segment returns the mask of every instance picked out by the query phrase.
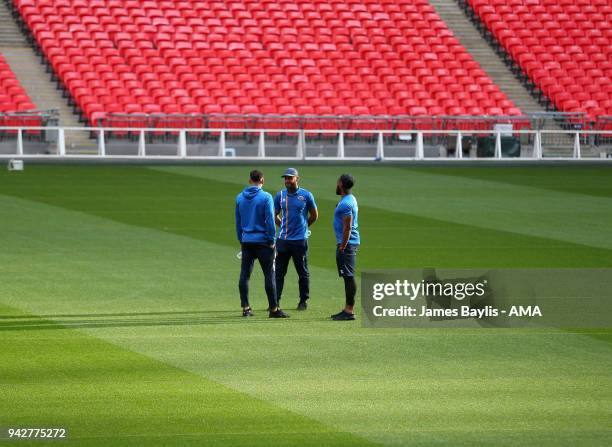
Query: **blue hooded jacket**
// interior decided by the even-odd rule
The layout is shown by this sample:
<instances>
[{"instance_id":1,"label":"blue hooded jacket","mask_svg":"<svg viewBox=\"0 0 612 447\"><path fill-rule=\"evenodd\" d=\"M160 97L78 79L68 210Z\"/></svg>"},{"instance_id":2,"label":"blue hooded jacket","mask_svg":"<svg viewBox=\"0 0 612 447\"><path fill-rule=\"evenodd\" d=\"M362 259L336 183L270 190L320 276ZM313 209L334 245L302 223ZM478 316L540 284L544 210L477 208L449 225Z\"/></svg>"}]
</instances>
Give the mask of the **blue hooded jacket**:
<instances>
[{"instance_id":1,"label":"blue hooded jacket","mask_svg":"<svg viewBox=\"0 0 612 447\"><path fill-rule=\"evenodd\" d=\"M274 216L274 206L272 196L257 186L247 186L236 198L235 216L236 222L236 231L238 240L242 243L263 243L271 245L274 244L276 230Z\"/></svg>"}]
</instances>

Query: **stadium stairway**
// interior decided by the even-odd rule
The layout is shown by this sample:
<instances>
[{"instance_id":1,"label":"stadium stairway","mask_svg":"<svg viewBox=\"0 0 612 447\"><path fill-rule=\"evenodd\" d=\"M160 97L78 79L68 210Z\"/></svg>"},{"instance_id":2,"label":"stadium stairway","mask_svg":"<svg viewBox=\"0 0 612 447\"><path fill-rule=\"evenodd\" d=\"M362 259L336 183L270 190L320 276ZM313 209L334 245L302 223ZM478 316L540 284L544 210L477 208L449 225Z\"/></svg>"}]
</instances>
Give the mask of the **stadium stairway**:
<instances>
[{"instance_id":1,"label":"stadium stairway","mask_svg":"<svg viewBox=\"0 0 612 447\"><path fill-rule=\"evenodd\" d=\"M456 37L483 69L501 89L524 113L537 112L545 112L544 108L534 99L528 91L515 76L510 69L501 59L467 17L464 12L459 6L456 0L429 0L430 5L434 6L438 14L454 33Z\"/></svg>"},{"instance_id":2,"label":"stadium stairway","mask_svg":"<svg viewBox=\"0 0 612 447\"><path fill-rule=\"evenodd\" d=\"M501 89L524 113L547 112L546 108L540 104L536 98L530 93L512 71L510 67L503 61L479 31L469 19L457 0L429 0L430 4L434 7L439 15L454 33L456 37L489 76ZM544 129L553 130L561 130L559 123L552 120L546 120L541 123ZM567 137L560 137L565 145L569 147L574 143L569 134Z\"/></svg>"},{"instance_id":3,"label":"stadium stairway","mask_svg":"<svg viewBox=\"0 0 612 447\"><path fill-rule=\"evenodd\" d=\"M58 110L60 118L60 125L67 127L84 127L83 123L79 122L79 117L68 104L67 99L62 96L62 91L57 88L46 68L22 34L5 2L0 0L0 51L31 99L39 110ZM66 147L88 151L97 148L95 141L89 139L86 131L68 132L66 136Z\"/></svg>"}]
</instances>

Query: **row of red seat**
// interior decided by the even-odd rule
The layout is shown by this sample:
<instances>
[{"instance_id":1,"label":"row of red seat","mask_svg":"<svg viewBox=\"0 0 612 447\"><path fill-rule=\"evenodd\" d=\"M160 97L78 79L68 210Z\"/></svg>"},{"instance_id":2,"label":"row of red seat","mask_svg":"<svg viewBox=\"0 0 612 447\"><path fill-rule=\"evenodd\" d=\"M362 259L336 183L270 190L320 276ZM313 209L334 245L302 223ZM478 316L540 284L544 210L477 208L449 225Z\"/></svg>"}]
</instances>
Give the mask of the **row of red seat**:
<instances>
[{"instance_id":1,"label":"row of red seat","mask_svg":"<svg viewBox=\"0 0 612 447\"><path fill-rule=\"evenodd\" d=\"M587 112L592 119L602 115L612 115L612 4L607 0L556 1L542 0L513 0L509 2L496 0L468 0L475 12L509 54L542 92L548 97L558 110L569 112Z\"/></svg>"},{"instance_id":2,"label":"row of red seat","mask_svg":"<svg viewBox=\"0 0 612 447\"><path fill-rule=\"evenodd\" d=\"M521 115L520 111L499 89L460 44L426 0L374 1L326 1L304 0L254 2L245 0L226 2L144 1L101 0L94 2L78 0L15 0L16 5L57 74L92 124L106 113L236 113L259 114L452 115Z\"/></svg>"},{"instance_id":3,"label":"row of red seat","mask_svg":"<svg viewBox=\"0 0 612 447\"><path fill-rule=\"evenodd\" d=\"M179 12L185 15L200 16L206 11L273 10L295 11L330 10L359 12L368 11L381 12L403 10L414 12L421 10L432 13L433 9L427 0L248 0L198 1L172 1L107 0L103 2L93 2L86 0L27 0L19 3L19 9L37 4L42 7L67 8L80 8L83 12L112 10L114 8L121 8L135 14L146 13L153 11L164 11L169 15L173 15Z\"/></svg>"},{"instance_id":4,"label":"row of red seat","mask_svg":"<svg viewBox=\"0 0 612 447\"><path fill-rule=\"evenodd\" d=\"M0 113L5 112L15 112L33 110L36 108L17 79L16 78L14 73L6 62L2 54L0 54Z\"/></svg>"},{"instance_id":5,"label":"row of red seat","mask_svg":"<svg viewBox=\"0 0 612 447\"><path fill-rule=\"evenodd\" d=\"M236 115L220 114L198 115L132 114L111 114L102 119L101 124L106 127L123 128L138 127L156 129L152 134L157 136L166 134L165 129L187 128L194 129L206 128L215 129L231 128L237 130L226 133L226 136L245 137L245 132L236 129L268 129L267 135L271 137L281 135L270 129L282 129L291 134L290 130L403 130L407 131L418 130L450 130L485 131L488 135L496 124L510 124L517 130L532 127L529 118L521 117L472 117L426 116L421 117L405 116L389 116L363 117L326 115L248 115L242 114ZM217 132L202 133L194 132L190 134L195 137L220 136ZM112 136L127 136L128 130L114 130ZM360 136L375 136L375 133L359 133ZM349 133L344 136L352 137L358 134ZM168 131L172 134L179 135L174 131ZM331 138L337 136L330 133ZM256 139L257 134L251 134Z\"/></svg>"}]
</instances>

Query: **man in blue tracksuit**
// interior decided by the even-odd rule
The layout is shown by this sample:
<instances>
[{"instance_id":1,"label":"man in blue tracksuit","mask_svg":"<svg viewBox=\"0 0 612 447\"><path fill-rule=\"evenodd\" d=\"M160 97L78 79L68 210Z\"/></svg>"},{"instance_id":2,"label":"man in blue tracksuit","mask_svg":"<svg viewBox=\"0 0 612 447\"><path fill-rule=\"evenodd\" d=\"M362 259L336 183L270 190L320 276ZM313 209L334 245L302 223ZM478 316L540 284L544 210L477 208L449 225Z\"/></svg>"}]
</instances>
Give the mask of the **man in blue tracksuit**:
<instances>
[{"instance_id":1,"label":"man in blue tracksuit","mask_svg":"<svg viewBox=\"0 0 612 447\"><path fill-rule=\"evenodd\" d=\"M236 197L235 216L237 237L241 245L241 270L239 284L241 303L244 317L254 316L248 300L249 281L253 268L255 259L259 260L265 279L265 287L268 300L270 318L284 318L289 317L278 306L276 293L274 264L275 250L275 236L276 232L273 200L270 194L262 190L264 179L263 173L257 169L250 172L249 185Z\"/></svg>"},{"instance_id":2,"label":"man in blue tracksuit","mask_svg":"<svg viewBox=\"0 0 612 447\"><path fill-rule=\"evenodd\" d=\"M300 299L297 310L306 310L309 297L309 275L307 259L308 251L308 227L314 223L318 217L317 207L313 195L307 190L298 186L299 177L297 169L289 168L282 174L286 189L277 193L274 202L276 223L280 226L276 246L277 253L275 262L276 278L276 286L278 301L280 302L284 285L284 280L290 259L292 259L298 275L298 282Z\"/></svg>"}]
</instances>

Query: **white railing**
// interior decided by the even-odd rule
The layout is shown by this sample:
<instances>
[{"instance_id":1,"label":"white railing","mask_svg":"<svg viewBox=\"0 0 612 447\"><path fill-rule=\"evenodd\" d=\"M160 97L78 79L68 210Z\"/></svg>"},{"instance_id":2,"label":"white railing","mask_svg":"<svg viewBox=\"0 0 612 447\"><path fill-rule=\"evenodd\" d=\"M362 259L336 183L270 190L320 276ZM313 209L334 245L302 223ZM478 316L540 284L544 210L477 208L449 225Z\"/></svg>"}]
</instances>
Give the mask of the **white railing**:
<instances>
[{"instance_id":1,"label":"white railing","mask_svg":"<svg viewBox=\"0 0 612 447\"><path fill-rule=\"evenodd\" d=\"M0 127L0 158L54 159L181 160L337 160L355 161L372 160L399 161L422 160L502 160L507 161L530 160L590 160L597 159L612 161L612 131L572 130L495 130L399 130L259 129L108 128L48 127ZM494 150L490 157L478 157L473 144L467 149L463 137L494 137ZM506 136L510 136L521 145L520 157L506 157L503 153L503 142ZM40 130L36 136L31 135Z\"/></svg>"}]
</instances>

